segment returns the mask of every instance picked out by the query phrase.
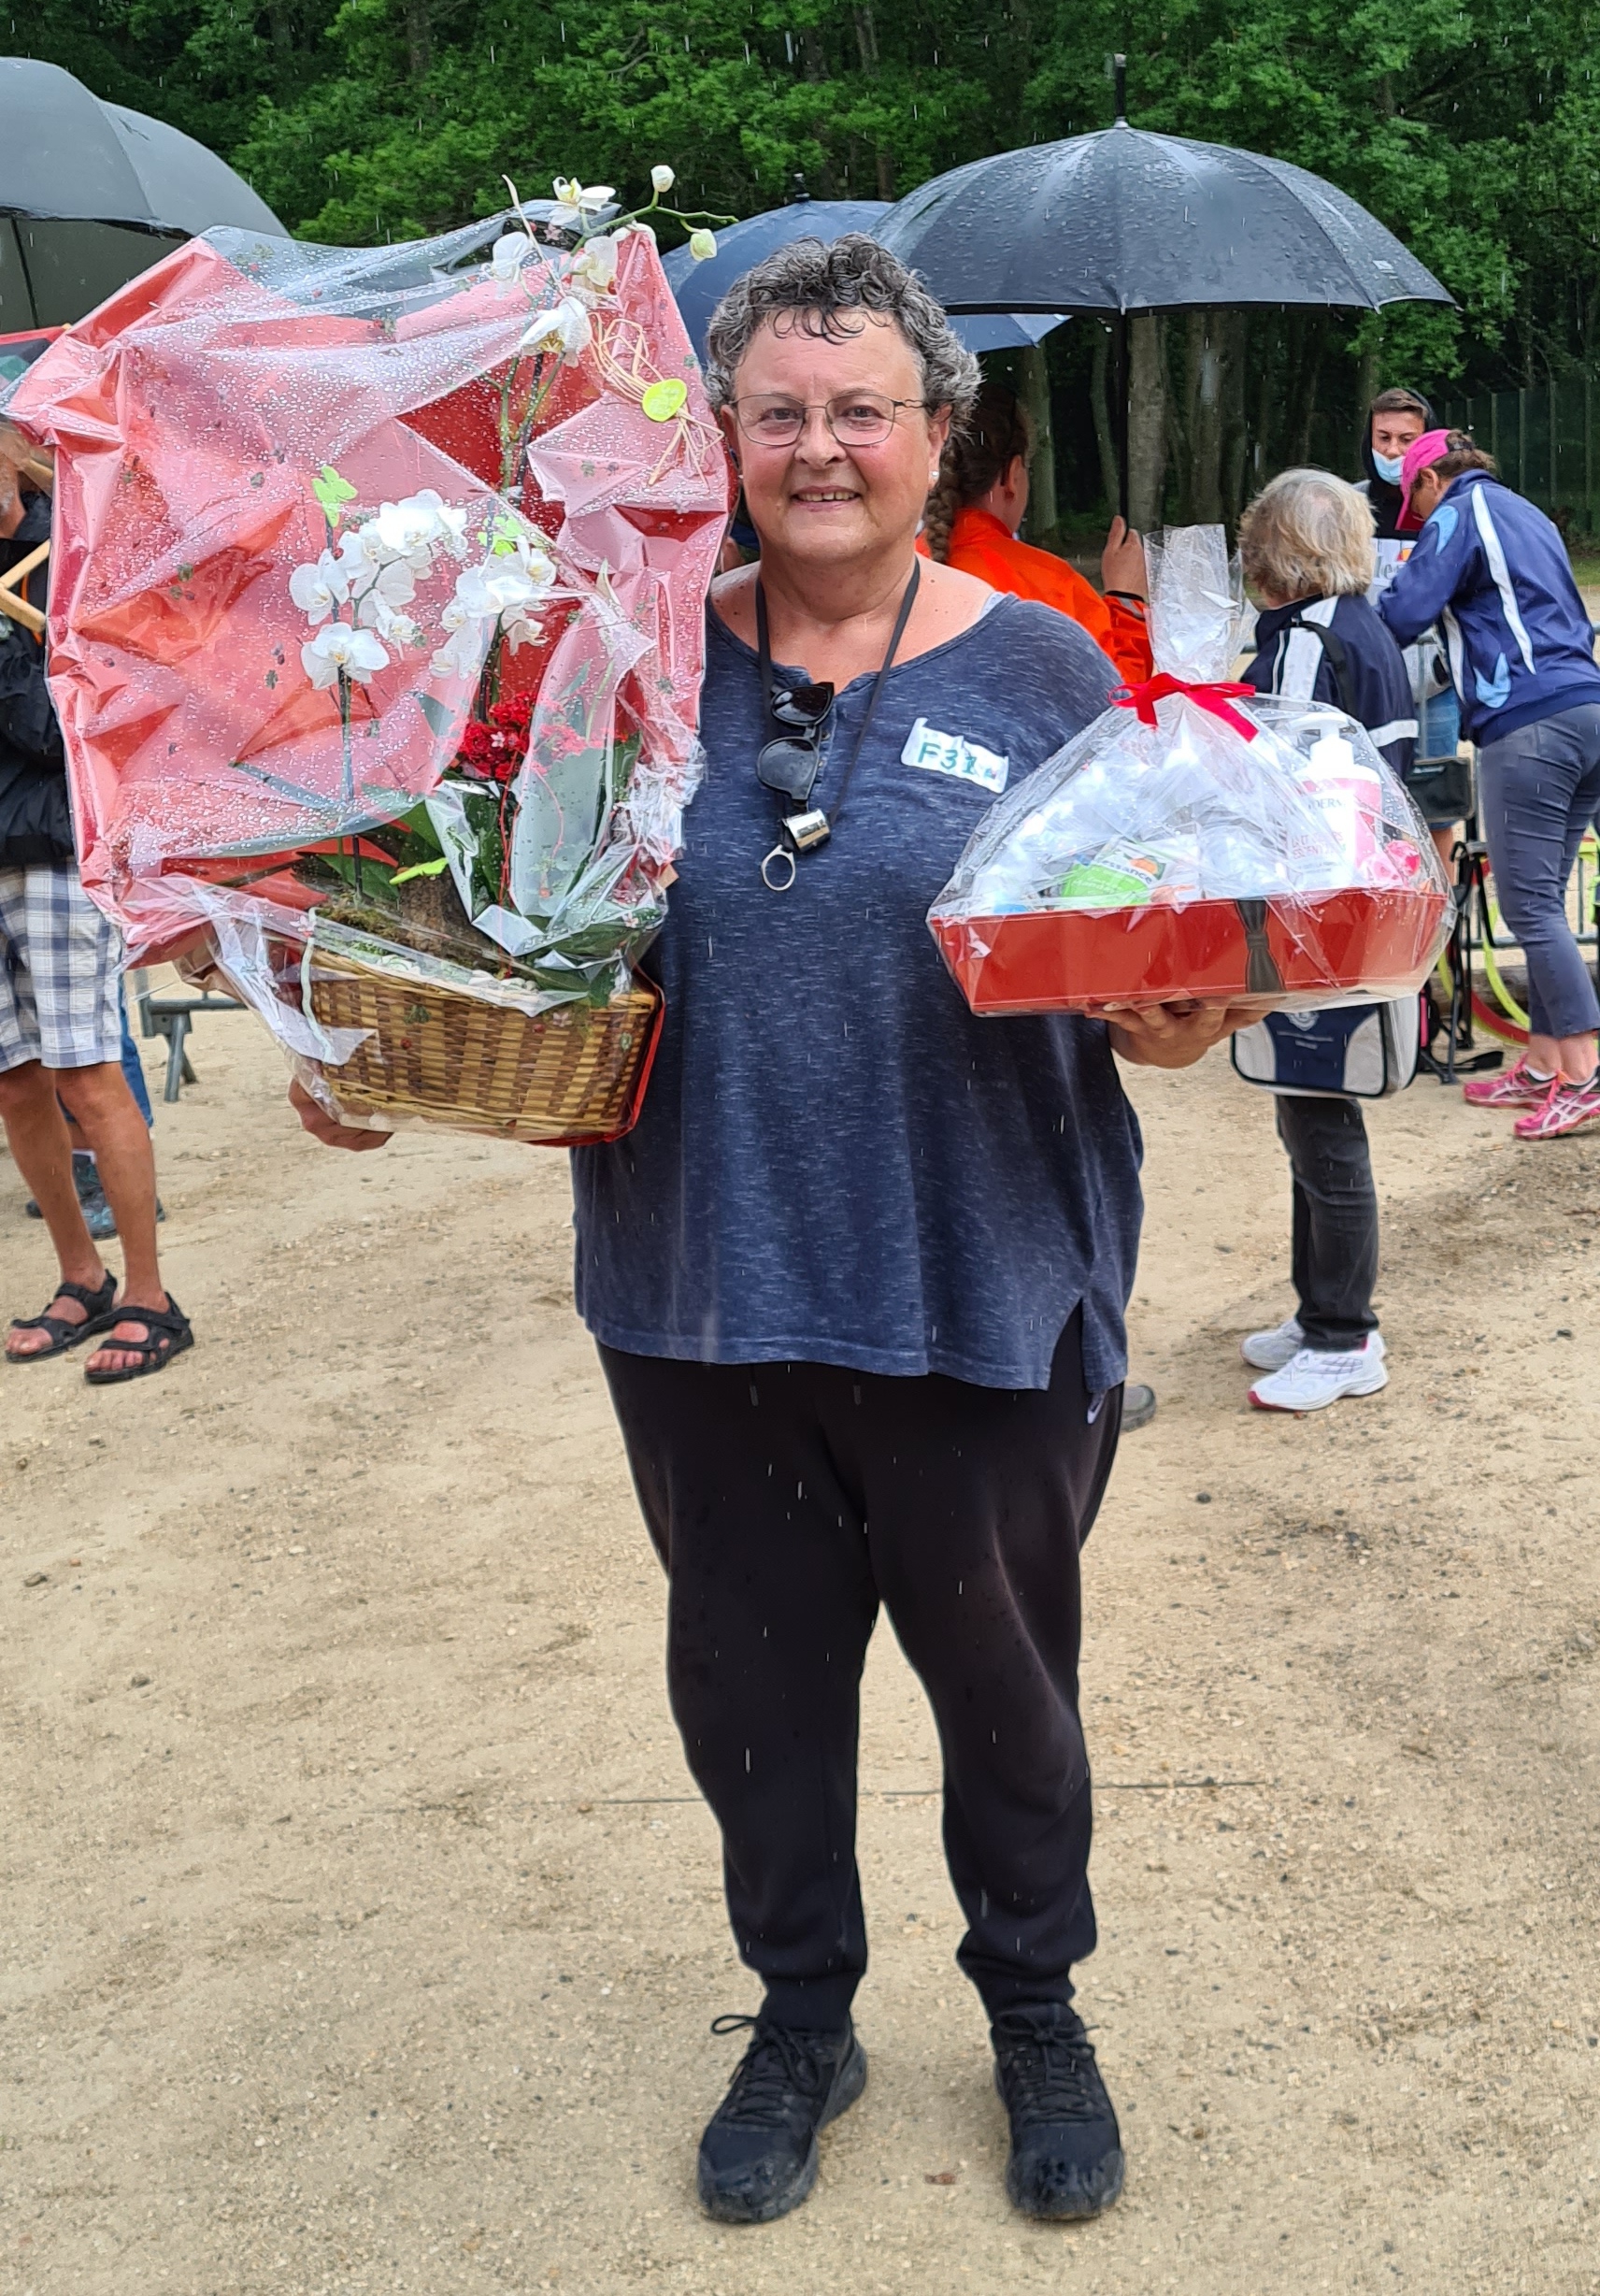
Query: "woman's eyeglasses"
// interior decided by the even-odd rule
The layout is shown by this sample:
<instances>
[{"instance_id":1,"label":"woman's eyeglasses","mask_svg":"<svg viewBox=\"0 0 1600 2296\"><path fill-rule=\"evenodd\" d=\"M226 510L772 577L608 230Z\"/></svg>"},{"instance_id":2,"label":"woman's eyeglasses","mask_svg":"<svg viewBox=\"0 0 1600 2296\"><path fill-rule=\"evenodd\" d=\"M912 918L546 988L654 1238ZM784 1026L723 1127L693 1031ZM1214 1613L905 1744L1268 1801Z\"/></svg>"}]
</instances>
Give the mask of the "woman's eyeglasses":
<instances>
[{"instance_id":1,"label":"woman's eyeglasses","mask_svg":"<svg viewBox=\"0 0 1600 2296\"><path fill-rule=\"evenodd\" d=\"M845 447L868 447L882 443L891 436L901 409L925 408L926 402L894 400L872 392L846 392L818 404L833 438ZM732 403L742 436L757 444L778 448L793 446L802 437L812 404L803 404L780 394L744 396Z\"/></svg>"},{"instance_id":2,"label":"woman's eyeglasses","mask_svg":"<svg viewBox=\"0 0 1600 2296\"><path fill-rule=\"evenodd\" d=\"M765 744L757 755L756 771L761 784L803 808L808 801L822 766L822 737L834 709L835 690L831 683L808 683L791 688L777 688L769 695L770 714L780 725L794 731Z\"/></svg>"}]
</instances>

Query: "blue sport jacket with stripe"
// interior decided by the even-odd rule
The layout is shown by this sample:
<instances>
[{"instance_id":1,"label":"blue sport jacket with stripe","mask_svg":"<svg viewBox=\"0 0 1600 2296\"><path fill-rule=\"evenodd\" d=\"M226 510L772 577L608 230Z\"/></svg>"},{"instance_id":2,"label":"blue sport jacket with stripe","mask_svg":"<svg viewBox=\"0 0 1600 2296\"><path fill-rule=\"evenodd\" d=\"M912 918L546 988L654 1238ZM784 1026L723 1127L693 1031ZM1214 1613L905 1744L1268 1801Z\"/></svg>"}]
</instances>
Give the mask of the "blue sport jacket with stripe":
<instances>
[{"instance_id":1,"label":"blue sport jacket with stripe","mask_svg":"<svg viewBox=\"0 0 1600 2296\"><path fill-rule=\"evenodd\" d=\"M1593 662L1591 626L1558 529L1536 507L1481 470L1467 470L1455 479L1425 524L1411 553L1378 603L1378 611L1398 641L1407 645L1436 620L1443 631L1465 732L1479 746L1501 739L1530 724L1580 705L1600 703L1600 667Z\"/></svg>"}]
</instances>

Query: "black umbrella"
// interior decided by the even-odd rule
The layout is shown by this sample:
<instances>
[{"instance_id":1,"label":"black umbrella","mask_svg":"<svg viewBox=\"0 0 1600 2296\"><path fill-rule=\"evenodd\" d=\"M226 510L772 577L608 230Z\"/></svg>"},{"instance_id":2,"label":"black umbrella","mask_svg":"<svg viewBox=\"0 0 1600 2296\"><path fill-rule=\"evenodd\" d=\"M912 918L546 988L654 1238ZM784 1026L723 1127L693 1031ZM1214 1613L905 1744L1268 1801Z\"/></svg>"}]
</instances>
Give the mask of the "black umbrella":
<instances>
[{"instance_id":1,"label":"black umbrella","mask_svg":"<svg viewBox=\"0 0 1600 2296\"><path fill-rule=\"evenodd\" d=\"M889 202L814 200L802 192L787 205L738 222L716 233L717 253L698 262L686 245L666 255L663 265L697 353L704 360L707 328L717 302L736 280L775 250L800 237L815 237L828 243L853 231L879 237L879 224L892 211ZM1025 315L988 310L953 319L957 333L969 350L979 352L1027 347L1036 343L1066 316L1064 311L1050 310Z\"/></svg>"},{"instance_id":2,"label":"black umbrella","mask_svg":"<svg viewBox=\"0 0 1600 2296\"><path fill-rule=\"evenodd\" d=\"M1125 118L1123 59L1117 58L1117 122L1106 131L993 156L936 178L896 204L874 235L919 273L950 313L981 311L1078 310L1113 313L1122 508L1127 504L1127 314L1223 304L1377 309L1396 301L1452 302L1449 293L1397 238L1345 194L1304 169L1266 156L1132 128Z\"/></svg>"},{"instance_id":3,"label":"black umbrella","mask_svg":"<svg viewBox=\"0 0 1600 2296\"><path fill-rule=\"evenodd\" d=\"M189 236L222 223L284 237L282 224L236 173L207 148L161 122L100 100L69 74L48 62L0 57L0 335L74 322Z\"/></svg>"}]
</instances>

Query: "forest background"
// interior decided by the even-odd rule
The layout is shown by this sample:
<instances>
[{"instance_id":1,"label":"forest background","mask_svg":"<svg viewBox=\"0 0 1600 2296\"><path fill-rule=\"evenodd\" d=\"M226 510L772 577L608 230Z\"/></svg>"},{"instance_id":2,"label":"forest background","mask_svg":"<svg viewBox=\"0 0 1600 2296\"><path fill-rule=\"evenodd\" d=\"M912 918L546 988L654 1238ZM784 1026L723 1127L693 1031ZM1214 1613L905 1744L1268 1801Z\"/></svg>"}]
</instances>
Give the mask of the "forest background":
<instances>
[{"instance_id":1,"label":"forest background","mask_svg":"<svg viewBox=\"0 0 1600 2296\"><path fill-rule=\"evenodd\" d=\"M892 199L968 158L1109 125L1112 50L1126 51L1134 123L1277 154L1334 180L1382 219L1447 283L1460 309L1398 308L1384 315L1210 311L1147 323L1142 368L1163 403L1159 451L1140 475L1142 515L1228 516L1269 470L1309 457L1353 472L1360 408L1379 385L1399 380L1450 394L1567 389L1600 358L1600 10L1575 0L49 0L12 28L12 49L62 64L101 95L170 121L229 158L295 233L356 245L427 234L505 206L504 173L535 196L560 172L615 183L628 200L647 194L651 163L674 165L687 204L744 216L788 197L799 172L815 196ZM1047 341L1063 539L1103 509L1109 478L1103 327L1075 320Z\"/></svg>"}]
</instances>

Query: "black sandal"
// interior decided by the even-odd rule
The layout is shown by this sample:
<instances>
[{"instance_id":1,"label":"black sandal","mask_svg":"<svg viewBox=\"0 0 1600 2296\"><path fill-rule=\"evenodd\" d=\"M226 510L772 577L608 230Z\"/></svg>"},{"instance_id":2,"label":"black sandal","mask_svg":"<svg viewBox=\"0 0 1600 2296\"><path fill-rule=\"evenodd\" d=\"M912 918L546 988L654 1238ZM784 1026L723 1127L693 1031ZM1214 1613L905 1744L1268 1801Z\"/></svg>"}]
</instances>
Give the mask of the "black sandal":
<instances>
[{"instance_id":1,"label":"black sandal","mask_svg":"<svg viewBox=\"0 0 1600 2296\"><path fill-rule=\"evenodd\" d=\"M97 1371L86 1366L84 1377L88 1385L119 1384L160 1371L176 1356L193 1344L192 1326L169 1293L167 1309L160 1311L142 1305L125 1303L103 1320L101 1345L140 1358L134 1367ZM148 1336L143 1341L131 1341L111 1337L110 1330L123 1322L144 1325Z\"/></svg>"},{"instance_id":2,"label":"black sandal","mask_svg":"<svg viewBox=\"0 0 1600 2296\"><path fill-rule=\"evenodd\" d=\"M87 1310L84 1321L73 1323L45 1312L34 1318L11 1320L11 1332L43 1329L51 1342L44 1349L16 1353L6 1349L6 1360L15 1363L44 1361L79 1344L82 1340L104 1329L115 1319L112 1313L116 1290L116 1277L107 1270L100 1286L94 1290L64 1280L56 1286L50 1299L70 1299Z\"/></svg>"}]
</instances>

